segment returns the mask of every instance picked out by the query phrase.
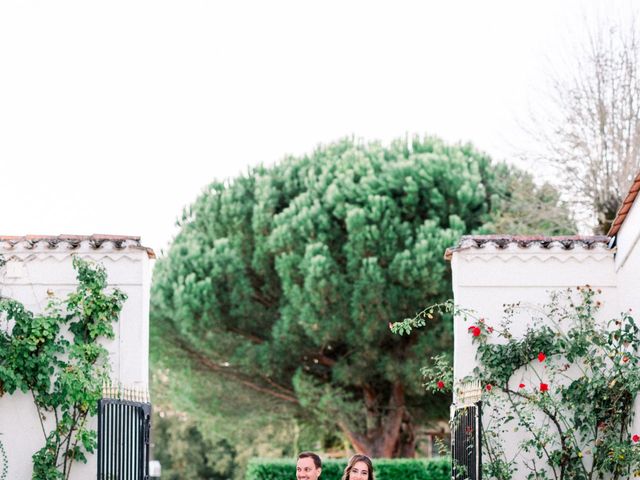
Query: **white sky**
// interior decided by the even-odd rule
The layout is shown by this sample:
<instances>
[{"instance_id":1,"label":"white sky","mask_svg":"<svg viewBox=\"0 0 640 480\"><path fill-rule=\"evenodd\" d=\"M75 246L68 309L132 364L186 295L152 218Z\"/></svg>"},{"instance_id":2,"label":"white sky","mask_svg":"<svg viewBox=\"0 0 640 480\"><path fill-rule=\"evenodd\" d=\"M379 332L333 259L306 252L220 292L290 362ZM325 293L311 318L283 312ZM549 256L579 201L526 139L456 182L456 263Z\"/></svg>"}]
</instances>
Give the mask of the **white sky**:
<instances>
[{"instance_id":1,"label":"white sky","mask_svg":"<svg viewBox=\"0 0 640 480\"><path fill-rule=\"evenodd\" d=\"M289 153L300 154L346 135L386 141L406 134L431 133L452 141L470 141L500 160L509 157L521 139L517 124L543 91L550 63L556 63L567 43L578 39L584 8L610 9L615 2L623 11L635 2L568 0L326 1L259 1L125 0L94 1L4 0L0 8L0 234L103 233L141 235L144 244L161 252L175 233L175 219L209 181L231 177L258 163L270 164Z\"/></svg>"}]
</instances>

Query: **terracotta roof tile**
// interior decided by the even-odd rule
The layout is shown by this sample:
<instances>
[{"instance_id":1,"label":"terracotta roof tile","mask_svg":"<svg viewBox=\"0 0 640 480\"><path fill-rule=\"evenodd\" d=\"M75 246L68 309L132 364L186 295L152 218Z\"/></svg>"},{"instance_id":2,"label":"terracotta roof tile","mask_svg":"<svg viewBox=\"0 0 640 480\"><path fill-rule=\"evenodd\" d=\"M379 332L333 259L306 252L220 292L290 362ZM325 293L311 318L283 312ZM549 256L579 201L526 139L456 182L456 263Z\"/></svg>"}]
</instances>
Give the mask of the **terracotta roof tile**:
<instances>
[{"instance_id":1,"label":"terracotta roof tile","mask_svg":"<svg viewBox=\"0 0 640 480\"><path fill-rule=\"evenodd\" d=\"M30 234L22 236L0 236L0 243L4 242L9 244L12 247L20 243L25 242L28 248L33 248L39 244L46 244L47 247L53 249L57 248L61 245L65 245L69 248L78 248L82 242L87 242L90 248L97 249L101 247L105 242L111 243L115 249L122 249L131 244L138 248L144 249L150 259L156 259L155 252L150 248L141 245L139 236L132 236L105 234L81 235L64 234L60 235L36 235Z\"/></svg>"},{"instance_id":2,"label":"terracotta roof tile","mask_svg":"<svg viewBox=\"0 0 640 480\"><path fill-rule=\"evenodd\" d=\"M609 236L600 235L594 236L582 236L578 235L568 236L545 236L541 235L525 236L499 235L479 235L477 236L467 235L462 236L456 247L448 248L444 256L446 260L451 260L453 253L473 248L483 248L485 245L490 244L499 249L506 249L509 245L514 244L521 248L528 248L534 245L538 245L546 250L558 245L561 249L569 250L577 246L587 249L591 249L598 244L608 245L611 239Z\"/></svg>"},{"instance_id":3,"label":"terracotta roof tile","mask_svg":"<svg viewBox=\"0 0 640 480\"><path fill-rule=\"evenodd\" d=\"M633 203L624 203L617 213L617 215L626 215L630 209L632 204Z\"/></svg>"},{"instance_id":4,"label":"terracotta roof tile","mask_svg":"<svg viewBox=\"0 0 640 480\"><path fill-rule=\"evenodd\" d=\"M624 222L629 211L640 191L640 173L638 173L633 182L628 193L619 209L608 233L608 235L612 237L616 235Z\"/></svg>"}]
</instances>

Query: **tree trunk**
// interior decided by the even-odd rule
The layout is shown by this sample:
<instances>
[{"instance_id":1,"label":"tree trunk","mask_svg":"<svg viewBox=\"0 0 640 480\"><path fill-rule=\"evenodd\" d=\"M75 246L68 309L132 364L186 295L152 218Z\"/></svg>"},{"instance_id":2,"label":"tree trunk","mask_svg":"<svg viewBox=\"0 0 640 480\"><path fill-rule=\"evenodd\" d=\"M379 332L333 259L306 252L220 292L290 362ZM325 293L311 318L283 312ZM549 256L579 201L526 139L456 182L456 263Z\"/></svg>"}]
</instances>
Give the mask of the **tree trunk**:
<instances>
[{"instance_id":1,"label":"tree trunk","mask_svg":"<svg viewBox=\"0 0 640 480\"><path fill-rule=\"evenodd\" d=\"M375 417L380 420L374 425L370 426L365 433L356 431L344 422L339 422L339 427L348 439L356 452L376 458L415 457L415 439L413 422L405 406L404 387L397 381L393 386L385 415ZM372 410L376 399L375 392L364 387L365 404L368 410Z\"/></svg>"}]
</instances>

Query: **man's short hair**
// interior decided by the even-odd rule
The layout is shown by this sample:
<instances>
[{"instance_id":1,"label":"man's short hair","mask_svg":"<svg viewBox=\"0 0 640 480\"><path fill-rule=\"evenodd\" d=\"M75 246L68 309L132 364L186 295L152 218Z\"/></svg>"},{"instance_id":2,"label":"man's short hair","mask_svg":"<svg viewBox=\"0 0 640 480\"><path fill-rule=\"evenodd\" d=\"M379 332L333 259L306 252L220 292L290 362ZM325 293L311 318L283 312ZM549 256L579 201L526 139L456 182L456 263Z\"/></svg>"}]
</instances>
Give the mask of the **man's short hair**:
<instances>
[{"instance_id":1,"label":"man's short hair","mask_svg":"<svg viewBox=\"0 0 640 480\"><path fill-rule=\"evenodd\" d=\"M298 456L298 460L304 458L310 458L313 460L315 467L319 469L322 468L322 462L320 456L312 452L304 451L306 452L301 452Z\"/></svg>"}]
</instances>

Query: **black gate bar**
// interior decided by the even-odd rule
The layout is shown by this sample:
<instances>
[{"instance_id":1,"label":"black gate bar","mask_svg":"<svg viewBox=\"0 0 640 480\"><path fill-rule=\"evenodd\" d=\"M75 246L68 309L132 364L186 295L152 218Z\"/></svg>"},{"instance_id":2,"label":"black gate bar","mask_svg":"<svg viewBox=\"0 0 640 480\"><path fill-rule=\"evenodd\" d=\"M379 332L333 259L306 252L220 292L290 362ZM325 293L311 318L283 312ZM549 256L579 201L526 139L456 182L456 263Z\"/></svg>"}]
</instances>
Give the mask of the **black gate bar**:
<instances>
[{"instance_id":1,"label":"black gate bar","mask_svg":"<svg viewBox=\"0 0 640 480\"><path fill-rule=\"evenodd\" d=\"M151 417L151 403L106 398L99 401L98 418L98 480L149 480L149 444Z\"/></svg>"},{"instance_id":2,"label":"black gate bar","mask_svg":"<svg viewBox=\"0 0 640 480\"><path fill-rule=\"evenodd\" d=\"M452 480L482 480L481 415L481 401L471 405L467 405L456 409L453 415L452 422L451 448L452 454Z\"/></svg>"}]
</instances>

